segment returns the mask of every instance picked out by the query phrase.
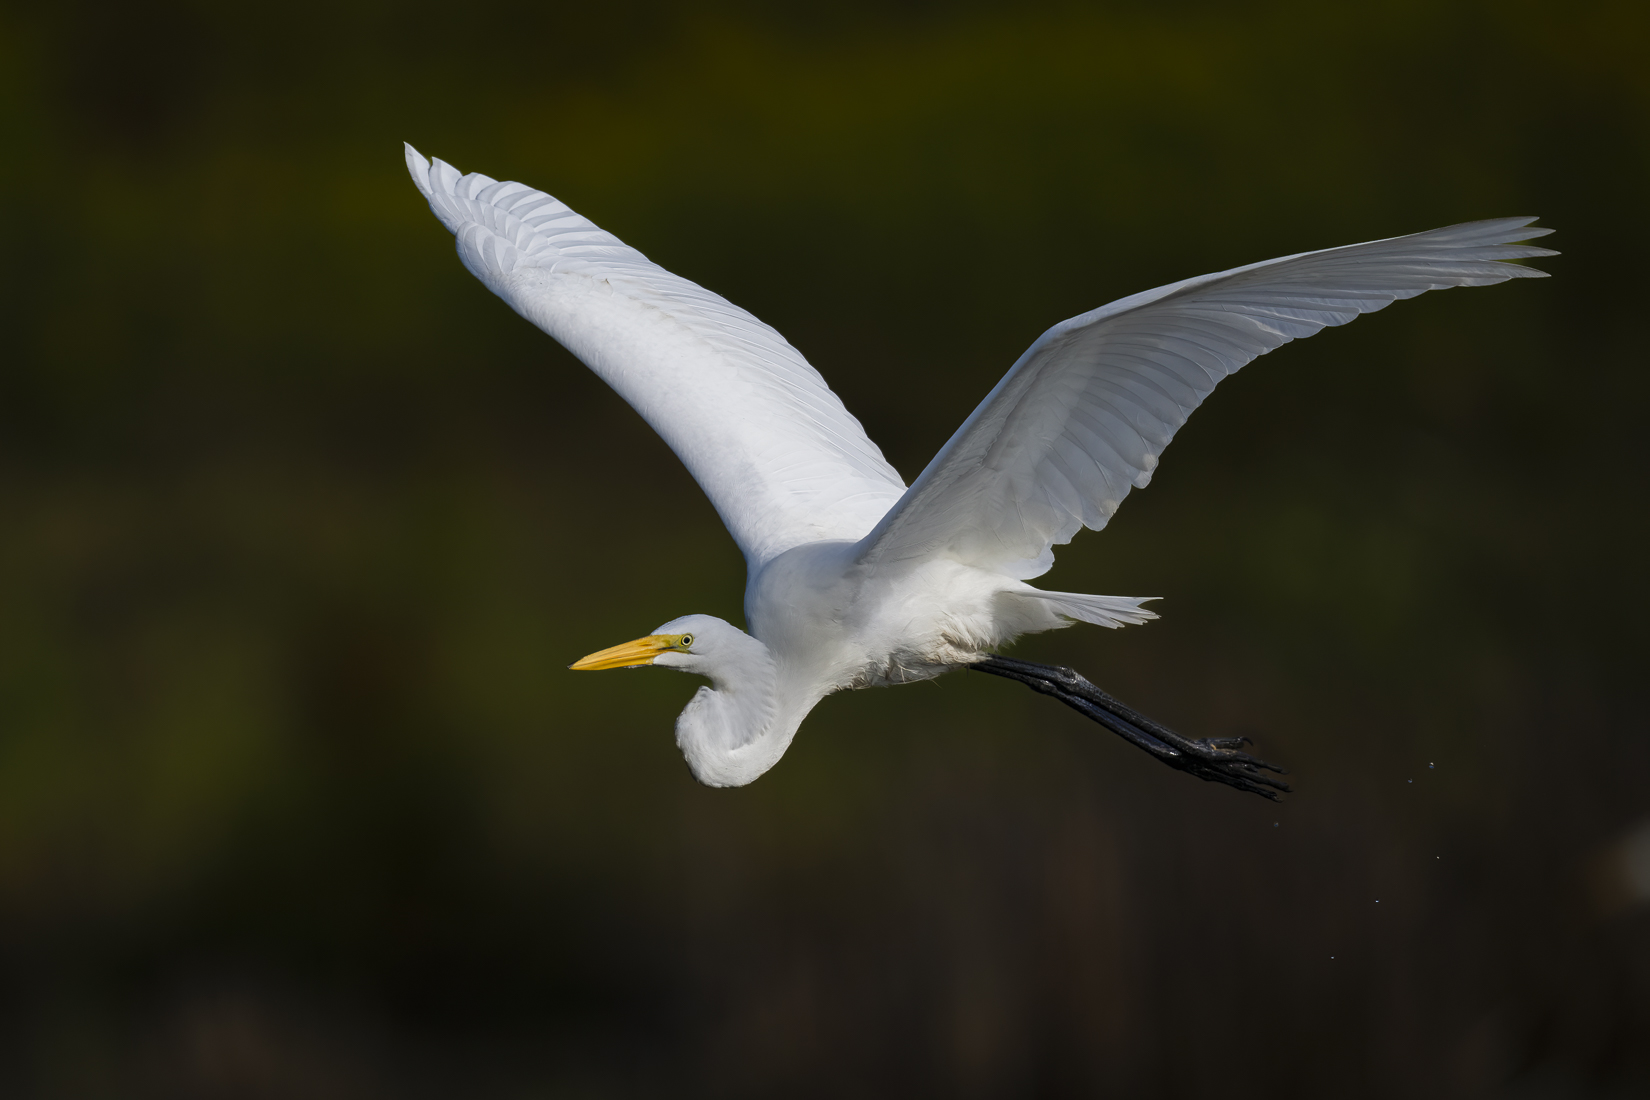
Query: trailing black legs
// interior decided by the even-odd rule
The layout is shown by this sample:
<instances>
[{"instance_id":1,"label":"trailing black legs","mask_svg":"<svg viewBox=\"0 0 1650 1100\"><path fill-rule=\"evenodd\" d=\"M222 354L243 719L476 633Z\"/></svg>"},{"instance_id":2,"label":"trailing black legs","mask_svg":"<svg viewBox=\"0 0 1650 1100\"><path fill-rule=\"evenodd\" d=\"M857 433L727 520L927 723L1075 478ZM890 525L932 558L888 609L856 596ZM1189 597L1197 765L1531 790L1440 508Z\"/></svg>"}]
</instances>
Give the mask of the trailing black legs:
<instances>
[{"instance_id":1,"label":"trailing black legs","mask_svg":"<svg viewBox=\"0 0 1650 1100\"><path fill-rule=\"evenodd\" d=\"M967 667L1022 682L1040 693L1051 695L1168 765L1208 781L1219 782L1281 802L1280 792L1291 792L1290 785L1267 772L1283 774L1285 770L1241 751L1248 738L1190 739L1160 725L1113 698L1070 668L1044 665L993 655Z\"/></svg>"}]
</instances>

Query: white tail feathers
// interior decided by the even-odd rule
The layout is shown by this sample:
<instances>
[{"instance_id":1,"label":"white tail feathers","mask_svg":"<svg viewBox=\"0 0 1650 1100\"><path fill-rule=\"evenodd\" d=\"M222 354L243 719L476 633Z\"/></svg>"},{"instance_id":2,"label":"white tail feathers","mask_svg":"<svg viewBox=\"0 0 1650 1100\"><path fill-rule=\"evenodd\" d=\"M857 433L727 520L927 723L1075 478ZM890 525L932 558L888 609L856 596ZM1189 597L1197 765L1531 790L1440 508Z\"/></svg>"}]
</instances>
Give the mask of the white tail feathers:
<instances>
[{"instance_id":1,"label":"white tail feathers","mask_svg":"<svg viewBox=\"0 0 1650 1100\"><path fill-rule=\"evenodd\" d=\"M1033 590L1018 593L1048 602L1058 614L1073 619L1109 628L1140 624L1158 617L1155 613L1144 608L1142 604L1160 597L1125 597Z\"/></svg>"}]
</instances>

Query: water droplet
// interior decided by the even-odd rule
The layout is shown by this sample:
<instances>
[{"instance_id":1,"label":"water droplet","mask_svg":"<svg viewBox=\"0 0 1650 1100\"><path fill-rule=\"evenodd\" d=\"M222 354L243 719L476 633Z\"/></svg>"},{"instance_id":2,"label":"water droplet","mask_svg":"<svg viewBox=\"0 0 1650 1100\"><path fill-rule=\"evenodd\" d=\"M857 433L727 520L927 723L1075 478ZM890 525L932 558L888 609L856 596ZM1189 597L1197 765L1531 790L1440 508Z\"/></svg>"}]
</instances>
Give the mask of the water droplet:
<instances>
[{"instance_id":1,"label":"water droplet","mask_svg":"<svg viewBox=\"0 0 1650 1100\"><path fill-rule=\"evenodd\" d=\"M1274 828L1279 827L1279 823L1278 822L1274 822Z\"/></svg>"},{"instance_id":2,"label":"water droplet","mask_svg":"<svg viewBox=\"0 0 1650 1100\"><path fill-rule=\"evenodd\" d=\"M1429 762L1429 766L1428 764L1429 769L1434 769L1435 767L1435 763L1433 763Z\"/></svg>"},{"instance_id":3,"label":"water droplet","mask_svg":"<svg viewBox=\"0 0 1650 1100\"><path fill-rule=\"evenodd\" d=\"M1411 784L1413 783L1413 779L1410 779L1406 781Z\"/></svg>"}]
</instances>

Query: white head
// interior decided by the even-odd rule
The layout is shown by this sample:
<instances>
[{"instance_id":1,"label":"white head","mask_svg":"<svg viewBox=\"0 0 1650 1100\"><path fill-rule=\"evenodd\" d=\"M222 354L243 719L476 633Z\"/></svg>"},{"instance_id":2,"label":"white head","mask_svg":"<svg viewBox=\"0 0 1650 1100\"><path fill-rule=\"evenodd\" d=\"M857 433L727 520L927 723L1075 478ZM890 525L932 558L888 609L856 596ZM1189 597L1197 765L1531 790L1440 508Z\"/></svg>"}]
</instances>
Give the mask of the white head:
<instances>
[{"instance_id":1,"label":"white head","mask_svg":"<svg viewBox=\"0 0 1650 1100\"><path fill-rule=\"evenodd\" d=\"M766 645L723 620L707 615L689 615L667 622L650 635L592 654L569 666L575 670L597 670L651 665L697 674L712 680L713 688L700 688L676 721L677 740L695 777L709 786L733 786L747 784L772 766L784 751L807 709L779 729L776 725L776 665Z\"/></svg>"},{"instance_id":2,"label":"white head","mask_svg":"<svg viewBox=\"0 0 1650 1100\"><path fill-rule=\"evenodd\" d=\"M699 674L716 681L722 664L743 645L760 644L741 631L721 619L704 615L688 615L659 626L653 634L588 655L568 667L574 670L600 670L654 665Z\"/></svg>"}]
</instances>

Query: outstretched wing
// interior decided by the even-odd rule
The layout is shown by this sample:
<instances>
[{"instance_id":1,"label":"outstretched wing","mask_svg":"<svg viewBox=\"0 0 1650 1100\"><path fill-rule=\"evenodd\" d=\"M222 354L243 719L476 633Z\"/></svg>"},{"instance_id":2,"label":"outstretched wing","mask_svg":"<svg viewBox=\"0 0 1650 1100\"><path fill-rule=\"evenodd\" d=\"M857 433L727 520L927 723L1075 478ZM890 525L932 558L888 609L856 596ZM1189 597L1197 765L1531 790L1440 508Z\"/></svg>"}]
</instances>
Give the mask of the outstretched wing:
<instances>
[{"instance_id":1,"label":"outstretched wing","mask_svg":"<svg viewBox=\"0 0 1650 1100\"><path fill-rule=\"evenodd\" d=\"M753 568L799 544L822 539L860 539L901 498L905 484L825 381L779 333L727 300L658 266L550 196L519 183L460 173L440 160L430 163L408 144L405 155L412 178L438 218L456 236L458 253L467 269L527 319L560 342L618 392L666 442L701 486Z\"/></svg>"},{"instance_id":2,"label":"outstretched wing","mask_svg":"<svg viewBox=\"0 0 1650 1100\"><path fill-rule=\"evenodd\" d=\"M860 559L868 563L941 556L1027 580L1052 566L1052 546L1066 543L1082 527L1102 529L1131 488L1147 486L1164 448L1219 381L1268 350L1432 289L1489 284L1546 273L1506 261L1557 254L1550 250L1516 244L1552 231L1529 227L1533 217L1468 223L1396 238L1289 256L1175 283L1126 298L1053 326L1033 344L944 446L899 502L861 543Z\"/></svg>"}]
</instances>

